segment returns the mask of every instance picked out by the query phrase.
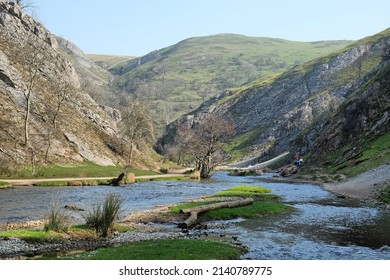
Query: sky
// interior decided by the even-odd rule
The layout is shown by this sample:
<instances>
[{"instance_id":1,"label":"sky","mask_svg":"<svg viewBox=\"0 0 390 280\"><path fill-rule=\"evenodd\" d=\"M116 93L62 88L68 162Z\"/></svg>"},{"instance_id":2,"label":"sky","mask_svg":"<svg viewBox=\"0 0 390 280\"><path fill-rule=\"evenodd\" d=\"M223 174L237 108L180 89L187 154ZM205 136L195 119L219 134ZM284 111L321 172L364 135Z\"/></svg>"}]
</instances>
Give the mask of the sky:
<instances>
[{"instance_id":1,"label":"sky","mask_svg":"<svg viewBox=\"0 0 390 280\"><path fill-rule=\"evenodd\" d=\"M124 0L120 1L82 0L33 0L36 8L35 18L54 34L60 36L77 45L84 52L90 54L101 54L141 56L155 50L170 46L190 37L206 36L224 33L232 33L258 37L268 37L299 41L342 40L356 40L373 35L390 27L390 1L386 0L325 0L321 1L313 0Z\"/></svg>"}]
</instances>

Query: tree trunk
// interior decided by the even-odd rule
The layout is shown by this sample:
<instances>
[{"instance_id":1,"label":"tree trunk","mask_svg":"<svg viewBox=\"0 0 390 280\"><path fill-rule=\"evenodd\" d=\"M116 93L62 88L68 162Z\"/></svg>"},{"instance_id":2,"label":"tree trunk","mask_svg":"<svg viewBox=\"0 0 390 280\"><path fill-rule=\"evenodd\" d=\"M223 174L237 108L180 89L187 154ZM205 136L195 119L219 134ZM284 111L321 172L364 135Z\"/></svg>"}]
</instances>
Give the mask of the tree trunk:
<instances>
[{"instance_id":1,"label":"tree trunk","mask_svg":"<svg viewBox=\"0 0 390 280\"><path fill-rule=\"evenodd\" d=\"M210 204L200 206L192 208L186 209L181 209L180 211L181 213L190 214L189 218L185 221L182 223L178 224L179 229L180 228L187 228L189 227L197 221L198 217L199 214L207 211L212 210L224 208L233 208L245 206L250 205L254 202L254 199L250 197L251 198L238 199L233 201L221 202Z\"/></svg>"},{"instance_id":2,"label":"tree trunk","mask_svg":"<svg viewBox=\"0 0 390 280\"><path fill-rule=\"evenodd\" d=\"M25 139L25 143L24 143L26 147L28 146L29 142L29 130L28 125L29 127L30 111L30 93L28 93L28 95L26 97L26 108L24 124Z\"/></svg>"}]
</instances>

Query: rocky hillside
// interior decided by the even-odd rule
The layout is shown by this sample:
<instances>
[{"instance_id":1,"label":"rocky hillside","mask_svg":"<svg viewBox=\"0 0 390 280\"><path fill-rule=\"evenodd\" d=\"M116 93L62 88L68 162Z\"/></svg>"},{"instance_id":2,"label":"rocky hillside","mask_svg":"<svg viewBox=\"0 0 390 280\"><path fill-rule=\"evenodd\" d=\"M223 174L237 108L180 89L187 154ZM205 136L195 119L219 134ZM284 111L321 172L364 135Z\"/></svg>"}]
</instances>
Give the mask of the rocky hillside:
<instances>
[{"instance_id":1,"label":"rocky hillside","mask_svg":"<svg viewBox=\"0 0 390 280\"><path fill-rule=\"evenodd\" d=\"M257 38L231 34L219 34L221 35L191 38L180 42L172 46L152 52L144 56L118 64L109 70L117 77L114 82L117 88L131 94L137 94L149 100L160 125L164 126L184 114L193 110L209 98L218 94L225 89L239 86L260 76L265 76L271 73L280 73L292 67L342 48L351 43L350 41L331 41L304 43L270 38Z\"/></svg>"},{"instance_id":2,"label":"rocky hillside","mask_svg":"<svg viewBox=\"0 0 390 280\"><path fill-rule=\"evenodd\" d=\"M350 93L346 101L333 113L328 115L326 119L314 123L297 136L293 143L293 147L302 154L306 154L307 162L311 165L324 167L331 173L349 173L353 175L365 171L382 164L390 162L390 52L389 48L387 56L383 57L383 62L372 72L365 83L356 90Z\"/></svg>"},{"instance_id":3,"label":"rocky hillside","mask_svg":"<svg viewBox=\"0 0 390 280\"><path fill-rule=\"evenodd\" d=\"M112 91L111 83L114 77L111 73L99 65L94 60L90 59L88 55L84 54L82 50L72 43L60 37L56 36L58 46L57 50L70 62L75 69L80 81L80 88L84 93L88 93L91 97L101 105L116 104L116 94Z\"/></svg>"},{"instance_id":4,"label":"rocky hillside","mask_svg":"<svg viewBox=\"0 0 390 280\"><path fill-rule=\"evenodd\" d=\"M342 50L293 68L279 75L263 77L234 90L228 90L213 100L204 104L200 108L176 121L168 126L164 137L160 139L157 148L163 152L176 143L175 134L178 128L200 121L207 114L231 119L235 127L235 134L225 148L232 153L232 162L256 155L255 161L278 155L289 150L293 155L297 152L314 157L320 153L327 153L328 144L335 148L343 142L356 141L372 130L380 134L388 129L388 83L386 72L389 64L390 28L372 37L366 38ZM332 120L351 133L348 137L340 137L340 130L331 124ZM361 131L354 140L351 135L357 130Z\"/></svg>"},{"instance_id":5,"label":"rocky hillside","mask_svg":"<svg viewBox=\"0 0 390 280\"><path fill-rule=\"evenodd\" d=\"M56 38L40 24L24 13L17 5L0 0L0 111L0 167L2 172L27 165L81 161L86 160L105 165L113 165L121 160L116 148L119 142L117 124L120 119L120 114L111 108L99 106L83 89L82 84L85 79L67 58L63 53L67 44ZM95 72L95 80L101 80L104 84L104 78L100 77ZM85 69L92 69L93 65L88 66L84 60Z\"/></svg>"}]
</instances>

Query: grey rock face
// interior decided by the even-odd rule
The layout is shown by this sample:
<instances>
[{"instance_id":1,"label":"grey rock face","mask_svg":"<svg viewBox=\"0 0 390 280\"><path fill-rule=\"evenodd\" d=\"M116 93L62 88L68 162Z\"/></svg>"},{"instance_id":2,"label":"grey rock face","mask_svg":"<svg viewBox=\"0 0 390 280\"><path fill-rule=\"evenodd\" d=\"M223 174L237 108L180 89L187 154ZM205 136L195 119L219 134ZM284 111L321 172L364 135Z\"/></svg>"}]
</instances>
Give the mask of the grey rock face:
<instances>
[{"instance_id":1,"label":"grey rock face","mask_svg":"<svg viewBox=\"0 0 390 280\"><path fill-rule=\"evenodd\" d=\"M120 120L120 113L116 110L99 106L80 86L80 78L72 63L63 55L59 52L57 39L40 24L23 12L18 5L6 2L0 2L0 108L2 112L0 119L0 140L1 144L0 161L22 164L27 164L32 160L43 161L46 151L52 161L73 160L87 160L104 165L112 165L118 161L118 157L109 146L117 142L120 135L117 124ZM24 137L24 121L27 105L27 95L31 91L31 108L29 126L30 141L28 149L22 145ZM54 122L54 114L58 114L55 127ZM71 140L63 135L73 135Z\"/></svg>"}]
</instances>

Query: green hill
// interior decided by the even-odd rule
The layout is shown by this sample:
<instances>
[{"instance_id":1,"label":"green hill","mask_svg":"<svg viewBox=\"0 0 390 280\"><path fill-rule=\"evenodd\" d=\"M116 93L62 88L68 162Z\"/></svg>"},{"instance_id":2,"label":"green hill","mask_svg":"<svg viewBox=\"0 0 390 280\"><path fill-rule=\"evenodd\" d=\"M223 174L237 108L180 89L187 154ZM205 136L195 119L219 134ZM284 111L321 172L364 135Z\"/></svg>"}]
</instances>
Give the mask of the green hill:
<instances>
[{"instance_id":1,"label":"green hill","mask_svg":"<svg viewBox=\"0 0 390 280\"><path fill-rule=\"evenodd\" d=\"M292 157L298 152L305 157L306 162L316 165L325 164L336 171L343 170L347 166L363 162L369 167L388 161L389 155L388 133L389 129L389 98L390 28L375 35L361 40L339 50L290 69L280 74L270 73L237 88L225 91L223 95L204 103L201 107L167 126L165 134L158 142L157 149L164 153L177 144L176 132L182 127L191 127L189 123L199 122L211 115L217 118L230 120L236 129L225 150L231 154L231 161L253 158L253 164L281 154L289 150Z\"/></svg>"},{"instance_id":2,"label":"green hill","mask_svg":"<svg viewBox=\"0 0 390 280\"><path fill-rule=\"evenodd\" d=\"M236 87L262 76L282 72L292 67L322 56L344 47L352 42L346 41L296 42L271 38L258 38L232 34L222 34L214 36L198 37L188 39L166 48L152 52L145 56L120 63L110 68L110 72L118 76L115 80L116 87L131 94L137 94L150 101L157 119L161 127L196 108L203 102L229 88Z\"/></svg>"}]
</instances>

